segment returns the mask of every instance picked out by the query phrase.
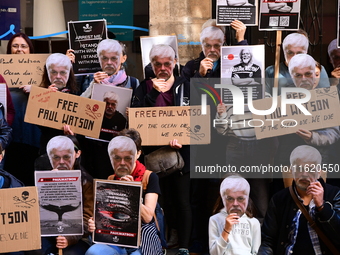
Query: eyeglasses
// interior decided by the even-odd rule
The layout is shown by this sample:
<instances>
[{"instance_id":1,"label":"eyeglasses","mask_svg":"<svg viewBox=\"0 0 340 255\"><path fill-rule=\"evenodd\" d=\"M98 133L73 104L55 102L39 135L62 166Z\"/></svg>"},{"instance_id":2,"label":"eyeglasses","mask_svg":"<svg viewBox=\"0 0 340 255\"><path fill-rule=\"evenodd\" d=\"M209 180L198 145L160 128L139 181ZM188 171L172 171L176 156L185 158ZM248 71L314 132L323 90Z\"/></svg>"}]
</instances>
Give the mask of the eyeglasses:
<instances>
[{"instance_id":1,"label":"eyeglasses","mask_svg":"<svg viewBox=\"0 0 340 255\"><path fill-rule=\"evenodd\" d=\"M53 158L52 156L53 161L60 161L62 157L63 161L67 161L71 159L71 156L69 155L65 155L61 157L59 156L54 155Z\"/></svg>"},{"instance_id":2,"label":"eyeglasses","mask_svg":"<svg viewBox=\"0 0 340 255\"><path fill-rule=\"evenodd\" d=\"M110 62L117 62L118 61L118 57L113 57L109 58L105 56L101 56L101 60L107 62L110 60L112 61Z\"/></svg>"},{"instance_id":3,"label":"eyeglasses","mask_svg":"<svg viewBox=\"0 0 340 255\"><path fill-rule=\"evenodd\" d=\"M228 203L234 203L235 199L235 198L231 197L227 197L226 200ZM236 197L237 202L241 203L245 201L245 197L237 197L237 199Z\"/></svg>"},{"instance_id":4,"label":"eyeglasses","mask_svg":"<svg viewBox=\"0 0 340 255\"><path fill-rule=\"evenodd\" d=\"M26 44L20 44L22 45L17 44L13 44L11 47L15 49L20 49L18 48L26 49L30 47Z\"/></svg>"},{"instance_id":5,"label":"eyeglasses","mask_svg":"<svg viewBox=\"0 0 340 255\"><path fill-rule=\"evenodd\" d=\"M123 160L125 161L123 162L130 162L134 159L133 158L132 156L127 156L123 158L122 158L118 156L114 156L113 159L113 160L119 162Z\"/></svg>"},{"instance_id":6,"label":"eyeglasses","mask_svg":"<svg viewBox=\"0 0 340 255\"><path fill-rule=\"evenodd\" d=\"M162 67L163 65L168 68L169 67L171 67L172 63L173 62L167 62L163 63L157 62L153 62L153 65L158 68Z\"/></svg>"},{"instance_id":7,"label":"eyeglasses","mask_svg":"<svg viewBox=\"0 0 340 255\"><path fill-rule=\"evenodd\" d=\"M207 49L211 49L213 47L215 49L221 49L219 48L223 45L219 44L216 44L212 45L204 43L203 46Z\"/></svg>"},{"instance_id":8,"label":"eyeglasses","mask_svg":"<svg viewBox=\"0 0 340 255\"><path fill-rule=\"evenodd\" d=\"M51 69L50 74L55 76L59 74L58 73L62 76L65 76L69 73L66 71L62 71L58 72L54 70L52 70Z\"/></svg>"}]
</instances>

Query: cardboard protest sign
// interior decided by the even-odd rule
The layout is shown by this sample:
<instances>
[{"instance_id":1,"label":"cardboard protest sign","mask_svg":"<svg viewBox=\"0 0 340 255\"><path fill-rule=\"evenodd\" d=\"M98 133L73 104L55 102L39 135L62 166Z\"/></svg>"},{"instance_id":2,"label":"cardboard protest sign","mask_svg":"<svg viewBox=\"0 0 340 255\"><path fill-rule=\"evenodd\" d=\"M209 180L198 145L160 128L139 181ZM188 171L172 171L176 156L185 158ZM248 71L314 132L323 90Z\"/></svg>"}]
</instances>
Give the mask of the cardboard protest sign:
<instances>
[{"instance_id":1,"label":"cardboard protest sign","mask_svg":"<svg viewBox=\"0 0 340 255\"><path fill-rule=\"evenodd\" d=\"M260 13L259 26L259 30L275 31L280 30L292 31L300 29L299 28L300 12L300 8L301 0L260 0Z\"/></svg>"},{"instance_id":2,"label":"cardboard protest sign","mask_svg":"<svg viewBox=\"0 0 340 255\"><path fill-rule=\"evenodd\" d=\"M41 82L45 63L47 58L50 54L5 54L7 55L0 54L0 73L5 79L9 88L19 87L23 85L33 85L38 86Z\"/></svg>"},{"instance_id":3,"label":"cardboard protest sign","mask_svg":"<svg viewBox=\"0 0 340 255\"><path fill-rule=\"evenodd\" d=\"M106 103L98 101L61 92L54 92L48 89L37 87L32 87L29 97L24 121L30 123L53 128L58 129L62 129L64 125L69 125L74 133L80 134L96 138L98 139Z\"/></svg>"},{"instance_id":4,"label":"cardboard protest sign","mask_svg":"<svg viewBox=\"0 0 340 255\"><path fill-rule=\"evenodd\" d=\"M258 2L254 0L216 0L216 9L217 25L222 26L229 26L231 22L235 20L239 20L248 26L253 26L257 25L257 19L258 21L257 15L258 11L257 10Z\"/></svg>"},{"instance_id":5,"label":"cardboard protest sign","mask_svg":"<svg viewBox=\"0 0 340 255\"><path fill-rule=\"evenodd\" d=\"M68 22L69 40L69 47L74 50L75 58L75 62L73 65L73 69L75 74L84 75L101 71L100 62L99 64L97 53L97 46L100 41L107 38L107 27L106 20L104 19L102 20L72 21Z\"/></svg>"},{"instance_id":6,"label":"cardboard protest sign","mask_svg":"<svg viewBox=\"0 0 340 255\"><path fill-rule=\"evenodd\" d=\"M20 188L14 188L0 189L0 215L1 213L0 222L1 227L0 230L0 250L2 253L11 252L33 250L41 248L40 225L39 205L36 187L24 187Z\"/></svg>"},{"instance_id":7,"label":"cardboard protest sign","mask_svg":"<svg viewBox=\"0 0 340 255\"><path fill-rule=\"evenodd\" d=\"M141 182L113 181L99 180L95 180L95 192L94 213L94 217L96 229L93 235L93 242L98 243L114 244L114 245L134 248L138 248L140 244L141 222L140 204L142 192Z\"/></svg>"},{"instance_id":8,"label":"cardboard protest sign","mask_svg":"<svg viewBox=\"0 0 340 255\"><path fill-rule=\"evenodd\" d=\"M103 101L106 97L106 101L111 104L108 114L106 112L104 115L99 138L100 140L109 141L127 126L126 108L130 106L131 103L132 89L121 87L109 85L98 84L94 84L91 98L96 100Z\"/></svg>"},{"instance_id":9,"label":"cardboard protest sign","mask_svg":"<svg viewBox=\"0 0 340 255\"><path fill-rule=\"evenodd\" d=\"M265 75L264 45L258 45L250 46L244 45L246 46L226 46L221 48L221 72L222 84L230 84L236 86L244 92L245 103L247 103L247 91L250 86L252 89L252 96L253 100L263 98L265 89L264 90L265 83L261 80ZM221 88L221 97L224 104L233 104L233 97L230 90L225 88Z\"/></svg>"},{"instance_id":10,"label":"cardboard protest sign","mask_svg":"<svg viewBox=\"0 0 340 255\"><path fill-rule=\"evenodd\" d=\"M177 36L175 35L162 35L158 36L141 36L140 39L141 45L142 61L144 72L143 71L144 78L148 78L150 77L145 77L145 72L147 76L151 71L153 73L150 61L149 54L153 46L159 44L165 44L170 46L174 49L177 61L177 64L175 68L179 68L180 67L179 62L178 45L177 40Z\"/></svg>"},{"instance_id":11,"label":"cardboard protest sign","mask_svg":"<svg viewBox=\"0 0 340 255\"><path fill-rule=\"evenodd\" d=\"M60 171L35 171L35 184L38 190L40 209L40 215L41 235L44 236L73 235L83 235L83 216L82 195L81 174L81 170L62 170Z\"/></svg>"},{"instance_id":12,"label":"cardboard protest sign","mask_svg":"<svg viewBox=\"0 0 340 255\"><path fill-rule=\"evenodd\" d=\"M177 139L180 144L210 144L210 108L208 104L207 109L208 114L204 115L202 113L201 106L185 106L163 107L130 108L129 109L129 127L138 130L142 138L143 145L168 145L170 140Z\"/></svg>"},{"instance_id":13,"label":"cardboard protest sign","mask_svg":"<svg viewBox=\"0 0 340 255\"><path fill-rule=\"evenodd\" d=\"M340 108L337 88L333 86L329 88L323 88L311 90L311 98L308 103L301 104L313 115L304 115L295 104L288 104L286 108L286 115L281 115L281 96L279 96L276 111L269 115L257 115L253 114L253 119L251 125L255 127L255 131L257 139L272 137L294 133L300 128L309 130L313 130L338 126L340 125L340 113L339 108ZM253 101L254 108L260 110L268 110L272 105L272 98L267 98L265 99ZM303 98L304 94L293 93L287 94L287 98Z\"/></svg>"}]
</instances>

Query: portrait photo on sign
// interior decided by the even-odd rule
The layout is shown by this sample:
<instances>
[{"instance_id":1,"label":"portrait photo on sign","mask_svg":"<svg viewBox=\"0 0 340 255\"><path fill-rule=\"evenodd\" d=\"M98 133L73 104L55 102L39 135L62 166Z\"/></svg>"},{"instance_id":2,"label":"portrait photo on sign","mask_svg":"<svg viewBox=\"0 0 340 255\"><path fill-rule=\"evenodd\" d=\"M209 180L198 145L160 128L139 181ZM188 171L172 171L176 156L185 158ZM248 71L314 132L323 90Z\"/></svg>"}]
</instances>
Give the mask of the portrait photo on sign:
<instances>
[{"instance_id":1,"label":"portrait photo on sign","mask_svg":"<svg viewBox=\"0 0 340 255\"><path fill-rule=\"evenodd\" d=\"M109 141L115 136L122 130L126 128L127 124L126 108L131 106L130 105L132 93L132 89L115 86L109 85L98 84L94 84L91 98L97 100L102 101L106 103L101 130L99 138L101 140Z\"/></svg>"},{"instance_id":2,"label":"portrait photo on sign","mask_svg":"<svg viewBox=\"0 0 340 255\"><path fill-rule=\"evenodd\" d=\"M165 35L163 36L142 36L140 37L143 69L144 78L152 78L156 77L152 69L150 57L149 55L151 50L154 45L163 44L171 46L174 50L177 63L175 68L174 69L174 73L178 75L180 74L179 66L179 61L178 46L177 39L176 35Z\"/></svg>"},{"instance_id":3,"label":"portrait photo on sign","mask_svg":"<svg viewBox=\"0 0 340 255\"><path fill-rule=\"evenodd\" d=\"M275 0L260 0L260 13L259 26L259 30L288 30L286 31L298 30L299 28L300 7L301 1L299 0L289 0L285 1Z\"/></svg>"},{"instance_id":4,"label":"portrait photo on sign","mask_svg":"<svg viewBox=\"0 0 340 255\"><path fill-rule=\"evenodd\" d=\"M222 83L236 86L243 91L246 100L247 96L248 87L252 87L252 92L253 100L264 98L264 82L261 81L264 76L265 67L264 62L264 45L256 45L254 46L223 46L221 49L221 73ZM221 94L222 101L226 104L232 104L233 97L229 89L223 88L222 87Z\"/></svg>"}]
</instances>

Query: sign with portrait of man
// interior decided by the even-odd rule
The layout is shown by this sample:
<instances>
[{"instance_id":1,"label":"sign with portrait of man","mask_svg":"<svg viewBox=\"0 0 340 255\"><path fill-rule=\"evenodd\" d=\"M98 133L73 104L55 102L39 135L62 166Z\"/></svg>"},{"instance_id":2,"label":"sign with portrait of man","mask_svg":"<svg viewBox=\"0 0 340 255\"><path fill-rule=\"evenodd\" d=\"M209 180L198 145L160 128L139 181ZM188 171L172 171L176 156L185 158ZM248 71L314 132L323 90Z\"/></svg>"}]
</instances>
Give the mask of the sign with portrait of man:
<instances>
[{"instance_id":1,"label":"sign with portrait of man","mask_svg":"<svg viewBox=\"0 0 340 255\"><path fill-rule=\"evenodd\" d=\"M223 46L221 49L221 72L222 84L230 84L236 86L241 89L244 94L245 103L247 103L248 88L251 87L253 100L264 98L264 88L265 84L263 79L265 70L264 61L264 45L256 45L254 46ZM222 88L221 93L221 97L224 104L232 104L234 99L230 89Z\"/></svg>"}]
</instances>

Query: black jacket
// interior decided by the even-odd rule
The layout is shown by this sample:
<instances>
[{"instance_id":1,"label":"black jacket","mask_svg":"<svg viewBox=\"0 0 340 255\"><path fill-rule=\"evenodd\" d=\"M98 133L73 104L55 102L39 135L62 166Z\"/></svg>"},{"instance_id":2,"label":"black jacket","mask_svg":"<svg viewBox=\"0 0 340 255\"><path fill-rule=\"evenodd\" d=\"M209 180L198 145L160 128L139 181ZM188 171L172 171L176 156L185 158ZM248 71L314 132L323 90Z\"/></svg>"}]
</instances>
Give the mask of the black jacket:
<instances>
[{"instance_id":1,"label":"black jacket","mask_svg":"<svg viewBox=\"0 0 340 255\"><path fill-rule=\"evenodd\" d=\"M284 254L286 247L289 242L288 237L293 218L296 214L298 207L291 196L288 188L287 188L275 194L271 200L262 226L262 240L258 255L270 255L268 254L279 255ZM317 212L315 221L319 227L338 249L340 249L340 188L324 183L322 179L319 179L324 189L324 200L325 204L323 209L319 212ZM332 254L319 237L322 254ZM305 217L302 214L301 217ZM293 184L295 187L295 182Z\"/></svg>"}]
</instances>

